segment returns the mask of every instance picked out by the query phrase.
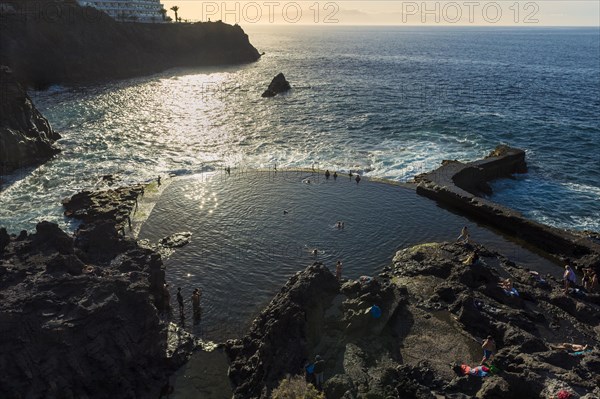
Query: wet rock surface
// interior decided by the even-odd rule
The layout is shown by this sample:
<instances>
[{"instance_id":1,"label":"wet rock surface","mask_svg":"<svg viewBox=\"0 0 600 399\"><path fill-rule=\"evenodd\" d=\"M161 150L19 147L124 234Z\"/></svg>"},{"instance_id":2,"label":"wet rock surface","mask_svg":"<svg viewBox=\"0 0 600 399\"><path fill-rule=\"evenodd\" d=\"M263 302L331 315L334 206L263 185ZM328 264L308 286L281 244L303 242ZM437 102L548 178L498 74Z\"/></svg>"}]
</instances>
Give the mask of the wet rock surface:
<instances>
[{"instance_id":1,"label":"wet rock surface","mask_svg":"<svg viewBox=\"0 0 600 399\"><path fill-rule=\"evenodd\" d=\"M38 111L25 90L16 80L11 69L5 66L0 66L0 175L9 173L17 169L38 164L52 157L60 150L53 144L61 136L53 130L49 123Z\"/></svg>"},{"instance_id":2,"label":"wet rock surface","mask_svg":"<svg viewBox=\"0 0 600 399\"><path fill-rule=\"evenodd\" d=\"M0 385L3 398L123 398L158 397L170 374L185 361L198 345L197 340L160 318L165 303L164 294L165 274L160 256L117 232L128 210L135 206L135 197L142 192L139 186L95 193L80 194L65 202L68 211L86 221L73 236L62 231L56 224L40 222L34 234L9 235L4 229L0 229L0 328L3 339L0 343Z\"/></svg>"},{"instance_id":3,"label":"wet rock surface","mask_svg":"<svg viewBox=\"0 0 600 399\"><path fill-rule=\"evenodd\" d=\"M441 243L421 245L397 252L392 264L373 280L337 282L322 264L315 264L293 277L254 322L249 333L241 339L227 342L226 348L231 364L229 374L234 387L234 398L268 398L271 391L286 374L303 374L306 360L312 360L318 353L325 361L325 383L323 388L327 398L554 398L562 388L575 397L598 397L600 389L597 367L600 363L600 311L598 294L588 293L580 297L563 293L562 283L547 276L543 285L527 270L520 267L504 256L478 245ZM484 378L458 373L450 366L458 364L479 365L482 357L481 342L489 334L496 340L498 350L492 362L496 371ZM586 344L593 349L578 356L551 347L564 342ZM497 285L503 278L510 278L519 296L508 295ZM481 260L470 266L463 263L476 250ZM381 310L381 316L373 312L373 305Z\"/></svg>"},{"instance_id":4,"label":"wet rock surface","mask_svg":"<svg viewBox=\"0 0 600 399\"><path fill-rule=\"evenodd\" d=\"M284 73L280 73L276 76L275 76L265 92L263 92L262 97L264 98L273 97L279 94L284 93L290 90L291 86L283 74Z\"/></svg>"},{"instance_id":5,"label":"wet rock surface","mask_svg":"<svg viewBox=\"0 0 600 399\"><path fill-rule=\"evenodd\" d=\"M64 212L65 216L80 220L84 223L114 222L117 228L122 228L127 227L131 213L135 211L137 207L139 197L143 196L145 189L145 185L140 184L138 185L121 187L114 189L95 191L83 191L71 197L63 199L62 203L65 210Z\"/></svg>"}]
</instances>

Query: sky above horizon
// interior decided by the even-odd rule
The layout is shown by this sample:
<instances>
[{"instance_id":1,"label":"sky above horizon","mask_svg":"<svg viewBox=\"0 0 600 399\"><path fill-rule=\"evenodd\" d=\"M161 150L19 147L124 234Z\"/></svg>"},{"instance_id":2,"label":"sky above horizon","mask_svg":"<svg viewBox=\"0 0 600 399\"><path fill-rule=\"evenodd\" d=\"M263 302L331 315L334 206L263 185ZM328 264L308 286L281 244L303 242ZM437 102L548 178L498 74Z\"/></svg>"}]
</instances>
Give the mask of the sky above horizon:
<instances>
[{"instance_id":1,"label":"sky above horizon","mask_svg":"<svg viewBox=\"0 0 600 399\"><path fill-rule=\"evenodd\" d=\"M433 26L437 25L484 26L587 26L600 27L600 0L571 1L553 0L529 1L476 1L472 0L456 1L329 1L244 0L238 1L162 0L169 16L174 17L171 7L179 6L178 15L184 20L196 21L221 20L231 24L238 23L243 26L272 24L309 25L418 25Z\"/></svg>"}]
</instances>

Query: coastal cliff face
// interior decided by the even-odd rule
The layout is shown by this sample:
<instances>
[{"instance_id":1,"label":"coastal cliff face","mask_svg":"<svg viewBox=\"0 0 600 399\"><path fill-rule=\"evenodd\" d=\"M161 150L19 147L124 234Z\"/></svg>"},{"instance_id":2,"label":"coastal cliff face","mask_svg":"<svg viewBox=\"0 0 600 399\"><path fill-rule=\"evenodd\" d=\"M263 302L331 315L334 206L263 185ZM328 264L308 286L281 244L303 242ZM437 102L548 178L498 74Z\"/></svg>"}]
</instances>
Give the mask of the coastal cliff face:
<instances>
[{"instance_id":1,"label":"coastal cliff face","mask_svg":"<svg viewBox=\"0 0 600 399\"><path fill-rule=\"evenodd\" d=\"M73 84L131 77L154 73L173 67L237 64L256 61L260 56L258 52L250 43L248 37L240 27L217 22L188 24L182 23L164 23L149 24L117 22L104 13L89 7L80 7L74 2L52 1L19 1L6 1L0 20L2 35L0 39L0 62L13 68L19 81L34 87L43 88L53 84Z\"/></svg>"},{"instance_id":2,"label":"coastal cliff face","mask_svg":"<svg viewBox=\"0 0 600 399\"><path fill-rule=\"evenodd\" d=\"M305 359L313 360L318 353L325 361L325 378L324 391L328 399L405 398L432 399L440 397L462 399L556 398L561 389L570 393L572 398L597 398L600 392L597 370L600 365L600 353L597 348L600 343L600 298L597 293L578 296L564 295L560 282L548 277L543 285L528 272L502 255L478 245L462 245L447 243L430 243L399 251L391 264L376 278L361 282L349 280L338 285L329 271L321 264L314 264L293 277L254 322L250 331L243 339L227 342L226 348L231 364L229 375L235 388L234 398L269 398L272 389L285 374L304 374ZM486 378L464 374L450 364L477 366L482 358L481 341L490 334L496 340L498 350L492 363L495 371ZM595 348L577 356L551 347L562 341L587 344ZM501 278L511 278L520 296L507 295L498 285ZM481 261L469 266L463 263L476 250ZM382 312L375 317L371 308L376 304Z\"/></svg>"},{"instance_id":3,"label":"coastal cliff face","mask_svg":"<svg viewBox=\"0 0 600 399\"><path fill-rule=\"evenodd\" d=\"M11 70L5 66L0 66L0 175L9 173L19 168L36 164L48 159L59 151L54 145L54 141L60 138L59 133L54 132L49 123L37 110L24 89L16 80Z\"/></svg>"}]
</instances>

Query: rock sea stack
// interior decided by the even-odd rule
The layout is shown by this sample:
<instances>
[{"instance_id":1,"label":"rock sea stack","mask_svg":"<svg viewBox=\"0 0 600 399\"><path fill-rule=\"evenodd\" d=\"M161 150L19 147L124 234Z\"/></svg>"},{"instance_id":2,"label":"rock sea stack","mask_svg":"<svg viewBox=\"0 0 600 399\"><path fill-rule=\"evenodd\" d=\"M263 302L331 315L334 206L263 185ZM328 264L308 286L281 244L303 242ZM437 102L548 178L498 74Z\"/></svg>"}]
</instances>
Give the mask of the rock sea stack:
<instances>
[{"instance_id":1,"label":"rock sea stack","mask_svg":"<svg viewBox=\"0 0 600 399\"><path fill-rule=\"evenodd\" d=\"M282 72L273 78L266 91L262 95L263 98L273 97L279 94L289 91L291 87L289 83L286 79Z\"/></svg>"}]
</instances>

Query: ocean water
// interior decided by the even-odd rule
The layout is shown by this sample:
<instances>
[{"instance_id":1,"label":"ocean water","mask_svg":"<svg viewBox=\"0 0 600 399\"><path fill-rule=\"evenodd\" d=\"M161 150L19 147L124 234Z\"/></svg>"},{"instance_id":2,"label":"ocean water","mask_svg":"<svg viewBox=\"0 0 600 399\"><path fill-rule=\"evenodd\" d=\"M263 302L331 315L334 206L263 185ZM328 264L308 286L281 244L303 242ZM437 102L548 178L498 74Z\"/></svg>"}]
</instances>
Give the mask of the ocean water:
<instances>
[{"instance_id":1,"label":"ocean water","mask_svg":"<svg viewBox=\"0 0 600 399\"><path fill-rule=\"evenodd\" d=\"M57 87L30 94L41 111L62 135L62 154L41 167L9 176L0 196L0 224L14 231L33 228L36 222L46 218L70 227L63 218L59 199L95 185L102 174L117 174L123 182L134 182L169 173L188 174L222 168L315 167L339 170L359 170L366 175L402 181L436 167L444 159L469 160L483 156L501 142L526 149L530 173L494 183L494 199L543 222L564 228L600 230L600 33L598 29L390 27L246 27L252 43L265 55L259 62L235 67L178 69L147 77L76 88ZM266 100L259 96L276 73L283 72L294 87L289 94Z\"/></svg>"}]
</instances>

